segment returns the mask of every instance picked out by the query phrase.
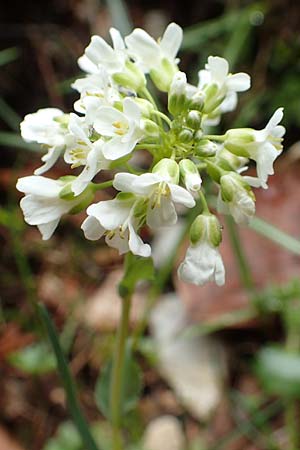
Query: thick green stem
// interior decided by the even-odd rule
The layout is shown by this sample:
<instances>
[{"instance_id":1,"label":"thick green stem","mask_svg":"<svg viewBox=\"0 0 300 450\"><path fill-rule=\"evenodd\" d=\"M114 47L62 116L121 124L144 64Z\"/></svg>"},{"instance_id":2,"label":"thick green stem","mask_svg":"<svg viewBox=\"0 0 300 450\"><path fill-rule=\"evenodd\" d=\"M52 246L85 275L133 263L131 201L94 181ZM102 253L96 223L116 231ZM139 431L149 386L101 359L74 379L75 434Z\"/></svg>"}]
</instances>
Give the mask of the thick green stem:
<instances>
[{"instance_id":1,"label":"thick green stem","mask_svg":"<svg viewBox=\"0 0 300 450\"><path fill-rule=\"evenodd\" d=\"M122 300L122 310L121 319L117 334L114 354L113 359L113 363L110 398L110 409L113 437L113 443L112 450L122 450L123 446L122 444L121 425L121 412L122 390L122 379L124 363L126 340L128 333L129 317L131 301L131 296L125 296Z\"/></svg>"}]
</instances>

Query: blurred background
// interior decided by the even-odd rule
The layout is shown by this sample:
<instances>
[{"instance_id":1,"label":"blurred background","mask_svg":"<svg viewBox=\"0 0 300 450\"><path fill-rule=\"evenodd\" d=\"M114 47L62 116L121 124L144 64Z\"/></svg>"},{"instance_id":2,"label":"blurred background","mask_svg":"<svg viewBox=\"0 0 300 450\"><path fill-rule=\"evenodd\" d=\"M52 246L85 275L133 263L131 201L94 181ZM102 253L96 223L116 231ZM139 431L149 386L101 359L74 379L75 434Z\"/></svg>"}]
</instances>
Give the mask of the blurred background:
<instances>
[{"instance_id":1,"label":"blurred background","mask_svg":"<svg viewBox=\"0 0 300 450\"><path fill-rule=\"evenodd\" d=\"M221 289L211 285L198 288L177 281L175 268L184 251L184 237L189 218L182 218L175 232L153 237L154 255L160 268L155 293L160 296L149 318L150 324L143 332L137 348L137 357L142 373L138 392L133 392L126 424L128 449L163 450L299 450L300 344L300 227L300 164L300 4L294 1L280 0L256 2L237 0L168 1L74 0L48 0L43 2L12 0L1 6L0 27L0 194L1 198L0 215L0 322L0 450L84 450L66 407L66 398L56 371L55 359L44 335L36 313L36 302L43 302L48 308L60 334L60 343L70 362L71 371L77 382L80 402L102 450L110 450L110 435L97 392L97 377L111 353L119 314L119 300L114 290L122 272L122 259L112 248L85 240L80 229L84 214L66 217L50 241L42 241L37 230L25 224L18 204L20 197L15 188L17 178L31 174L40 162L39 148L23 142L19 134L19 124L24 115L44 107L57 107L69 112L77 96L69 84L80 75L76 62L94 33L107 38L109 28L115 25L125 36L134 27L141 27L157 38L173 20L184 28L184 39L180 54L181 66L193 83L210 54L228 58L232 72L244 71L252 76L252 89L241 95L238 108L223 118L219 131L235 127L263 128L277 106L285 108L284 124L286 128L285 151L278 161L268 191L257 191L257 217L249 228L237 229L229 218L221 218L225 229L221 250L227 272L227 285ZM147 286L142 286L134 301L131 324L133 331L143 319ZM66 173L63 162L51 171L50 176L56 178ZM110 198L107 190L100 198Z\"/></svg>"}]
</instances>

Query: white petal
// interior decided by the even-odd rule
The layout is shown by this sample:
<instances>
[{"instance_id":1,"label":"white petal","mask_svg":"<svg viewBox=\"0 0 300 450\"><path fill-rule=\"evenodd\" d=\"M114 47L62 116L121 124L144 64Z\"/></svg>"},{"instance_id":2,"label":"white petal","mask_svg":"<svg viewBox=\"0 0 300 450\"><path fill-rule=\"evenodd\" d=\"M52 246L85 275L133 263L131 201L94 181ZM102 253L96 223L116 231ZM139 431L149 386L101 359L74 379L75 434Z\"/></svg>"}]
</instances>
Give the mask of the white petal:
<instances>
[{"instance_id":1,"label":"white petal","mask_svg":"<svg viewBox=\"0 0 300 450\"><path fill-rule=\"evenodd\" d=\"M97 240L101 238L105 232L105 230L101 225L99 221L93 216L88 216L84 221L81 226L81 228L83 231L86 238L90 240Z\"/></svg>"},{"instance_id":2,"label":"white petal","mask_svg":"<svg viewBox=\"0 0 300 450\"><path fill-rule=\"evenodd\" d=\"M21 200L20 205L24 214L24 219L28 224L32 225L36 225L45 224L52 221L59 219L62 215L72 208L73 204L70 202L64 201L59 199L55 201L49 201L49 199L44 197L39 197L32 195L27 195Z\"/></svg>"},{"instance_id":3,"label":"white petal","mask_svg":"<svg viewBox=\"0 0 300 450\"><path fill-rule=\"evenodd\" d=\"M72 184L72 190L76 196L82 193L84 190L94 177L100 170L98 163L99 155L101 152L101 148L94 147L89 153L87 157L86 164L83 170L80 174L74 181Z\"/></svg>"},{"instance_id":4,"label":"white petal","mask_svg":"<svg viewBox=\"0 0 300 450\"><path fill-rule=\"evenodd\" d=\"M98 220L105 229L110 230L114 230L120 227L127 219L131 209L132 205L132 201L124 201L116 199L105 201L100 201L99 203L90 205L87 209L88 215L93 216Z\"/></svg>"},{"instance_id":5,"label":"white petal","mask_svg":"<svg viewBox=\"0 0 300 450\"><path fill-rule=\"evenodd\" d=\"M63 186L63 184L56 180L55 180L40 176L33 175L18 179L16 187L20 192L24 192L26 194L31 194L49 198L58 198L59 193Z\"/></svg>"},{"instance_id":6,"label":"white petal","mask_svg":"<svg viewBox=\"0 0 300 450\"><path fill-rule=\"evenodd\" d=\"M105 239L105 242L111 247L116 248L119 252L119 254L123 254L129 251L129 247L128 240L129 236L128 235L128 230L126 230L125 234L121 237L119 233L117 231L113 236L113 237L107 235Z\"/></svg>"},{"instance_id":7,"label":"white petal","mask_svg":"<svg viewBox=\"0 0 300 450\"><path fill-rule=\"evenodd\" d=\"M131 141L124 142L120 136L112 138L109 141L104 144L103 149L103 154L105 158L111 160L115 160L120 158L130 153L134 148L136 144L136 140L131 142Z\"/></svg>"},{"instance_id":8,"label":"white petal","mask_svg":"<svg viewBox=\"0 0 300 450\"><path fill-rule=\"evenodd\" d=\"M199 88L202 88L211 82L211 72L208 70L200 70L198 73L199 80L198 85Z\"/></svg>"},{"instance_id":9,"label":"white petal","mask_svg":"<svg viewBox=\"0 0 300 450\"><path fill-rule=\"evenodd\" d=\"M151 254L151 248L149 244L145 244L142 240L137 234L134 228L130 222L128 226L129 232L129 247L132 253L139 256L145 257L149 257Z\"/></svg>"},{"instance_id":10,"label":"white petal","mask_svg":"<svg viewBox=\"0 0 300 450\"><path fill-rule=\"evenodd\" d=\"M235 73L237 74L229 75L226 82L226 84L227 88L232 91L238 92L242 92L248 90L250 87L251 83L251 79L249 75L245 73Z\"/></svg>"},{"instance_id":11,"label":"white petal","mask_svg":"<svg viewBox=\"0 0 300 450\"><path fill-rule=\"evenodd\" d=\"M192 195L187 190L180 186L171 183L167 186L169 186L171 194L172 199L175 203L179 203L182 204L187 207L191 208L195 206L195 201Z\"/></svg>"},{"instance_id":12,"label":"white petal","mask_svg":"<svg viewBox=\"0 0 300 450\"><path fill-rule=\"evenodd\" d=\"M236 107L238 102L238 97L236 93L237 92L229 92L221 104L219 108L220 108L220 112L225 113L225 112L229 112L235 110Z\"/></svg>"},{"instance_id":13,"label":"white petal","mask_svg":"<svg viewBox=\"0 0 300 450\"><path fill-rule=\"evenodd\" d=\"M283 108L281 107L276 110L266 126L266 128L270 133L274 127L275 128L278 124L279 124L283 117Z\"/></svg>"},{"instance_id":14,"label":"white petal","mask_svg":"<svg viewBox=\"0 0 300 450\"><path fill-rule=\"evenodd\" d=\"M116 122L127 124L128 122L126 116L122 113L116 109L108 106L105 106L98 109L94 122L94 127L97 132L105 136L115 136L116 132L116 129L113 124Z\"/></svg>"},{"instance_id":15,"label":"white petal","mask_svg":"<svg viewBox=\"0 0 300 450\"><path fill-rule=\"evenodd\" d=\"M123 39L119 31L113 27L109 30L113 44L114 49L117 50L124 50L125 48L124 40Z\"/></svg>"},{"instance_id":16,"label":"white petal","mask_svg":"<svg viewBox=\"0 0 300 450\"><path fill-rule=\"evenodd\" d=\"M141 117L141 113L140 109L136 103L131 99L129 98L125 98L123 104L123 110L125 115L132 120L137 121L139 121Z\"/></svg>"},{"instance_id":17,"label":"white petal","mask_svg":"<svg viewBox=\"0 0 300 450\"><path fill-rule=\"evenodd\" d=\"M113 183L114 188L120 191L125 192L133 192L132 189L132 184L138 177L137 175L126 173L119 173L115 175Z\"/></svg>"},{"instance_id":18,"label":"white petal","mask_svg":"<svg viewBox=\"0 0 300 450\"><path fill-rule=\"evenodd\" d=\"M96 74L98 71L97 65L95 64L84 54L77 60L78 65L82 71L92 74Z\"/></svg>"},{"instance_id":19,"label":"white petal","mask_svg":"<svg viewBox=\"0 0 300 450\"><path fill-rule=\"evenodd\" d=\"M85 51L85 55L97 66L99 65L97 64L102 64L106 61L113 60L114 56L114 50L108 45L104 39L99 36L94 35L96 36L92 36L90 44L88 46Z\"/></svg>"},{"instance_id":20,"label":"white petal","mask_svg":"<svg viewBox=\"0 0 300 450\"><path fill-rule=\"evenodd\" d=\"M160 42L160 46L165 56L170 59L175 59L182 42L183 35L183 31L181 27L175 23L170 23L166 29L164 34Z\"/></svg>"},{"instance_id":21,"label":"white petal","mask_svg":"<svg viewBox=\"0 0 300 450\"><path fill-rule=\"evenodd\" d=\"M147 222L148 226L155 229L156 228L173 225L177 222L177 214L173 203L170 198L163 196L161 199L160 206L154 205L153 209L150 201L147 211Z\"/></svg>"},{"instance_id":22,"label":"white petal","mask_svg":"<svg viewBox=\"0 0 300 450\"><path fill-rule=\"evenodd\" d=\"M78 117L75 113L71 113L70 116L68 128L70 132L77 139L81 140L88 146L92 145L87 137L87 128L83 117Z\"/></svg>"},{"instance_id":23,"label":"white petal","mask_svg":"<svg viewBox=\"0 0 300 450\"><path fill-rule=\"evenodd\" d=\"M208 66L212 74L212 81L215 81L219 83L219 84L223 84L228 74L229 67L226 59L219 57L208 56Z\"/></svg>"},{"instance_id":24,"label":"white petal","mask_svg":"<svg viewBox=\"0 0 300 450\"><path fill-rule=\"evenodd\" d=\"M54 166L53 165L56 163L62 152L62 147L58 146L59 147L54 147L49 149L47 154L42 157L42 160L46 163L34 171L35 176L36 175L40 175L44 173Z\"/></svg>"},{"instance_id":25,"label":"white petal","mask_svg":"<svg viewBox=\"0 0 300 450\"><path fill-rule=\"evenodd\" d=\"M160 50L159 46L155 40L147 33L143 29L137 28L129 35L125 39L126 44L133 56L138 58L141 62L145 64L145 69L148 71L160 61Z\"/></svg>"},{"instance_id":26,"label":"white petal","mask_svg":"<svg viewBox=\"0 0 300 450\"><path fill-rule=\"evenodd\" d=\"M44 240L48 240L53 234L58 225L60 218L58 218L58 219L45 224L43 224L37 225L38 228L42 235L42 239Z\"/></svg>"}]
</instances>

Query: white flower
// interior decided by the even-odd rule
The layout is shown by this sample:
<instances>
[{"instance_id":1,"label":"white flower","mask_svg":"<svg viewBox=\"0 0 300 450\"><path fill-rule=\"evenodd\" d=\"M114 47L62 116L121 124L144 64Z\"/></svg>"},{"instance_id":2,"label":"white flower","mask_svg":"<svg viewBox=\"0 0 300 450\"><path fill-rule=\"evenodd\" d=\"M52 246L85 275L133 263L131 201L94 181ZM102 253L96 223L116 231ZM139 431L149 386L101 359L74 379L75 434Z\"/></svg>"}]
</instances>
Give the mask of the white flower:
<instances>
[{"instance_id":1,"label":"white flower","mask_svg":"<svg viewBox=\"0 0 300 450\"><path fill-rule=\"evenodd\" d=\"M190 208L195 206L195 201L190 193L182 187L170 182L170 177L162 175L158 173L147 173L138 176L126 173L118 173L115 177L113 185L117 189L124 192L130 192L148 198L148 203L146 221L149 226L154 228L176 224L177 216L174 203L178 203Z\"/></svg>"},{"instance_id":2,"label":"white flower","mask_svg":"<svg viewBox=\"0 0 300 450\"><path fill-rule=\"evenodd\" d=\"M253 177L248 177L247 179L251 185L267 188L267 184L268 176L274 174L273 164L275 160L282 152L282 139L285 132L285 128L279 124L283 117L283 108L278 108L273 115L264 129L260 130L246 129L233 129L226 132L224 145L226 148L234 153L242 153L242 155L256 161L258 180Z\"/></svg>"},{"instance_id":3,"label":"white flower","mask_svg":"<svg viewBox=\"0 0 300 450\"><path fill-rule=\"evenodd\" d=\"M237 224L247 224L254 215L255 213L255 197L244 177L234 172L230 172L220 177L221 194L219 193L217 206L218 212L225 214L231 214Z\"/></svg>"},{"instance_id":4,"label":"white flower","mask_svg":"<svg viewBox=\"0 0 300 450\"><path fill-rule=\"evenodd\" d=\"M66 127L63 122L64 114L61 110L54 108L44 108L46 109L41 109L34 113L26 115L23 121L20 125L22 138L28 142L36 142L44 145L49 151L42 157L43 165L34 172L36 175L40 175L50 169L55 163L61 154L63 149L64 149L67 131Z\"/></svg>"},{"instance_id":5,"label":"white flower","mask_svg":"<svg viewBox=\"0 0 300 450\"><path fill-rule=\"evenodd\" d=\"M201 285L209 281L215 281L218 286L224 285L225 279L225 271L222 259L218 249L218 246L221 240L221 234L219 222L215 216L203 214L196 218L191 228L191 243L188 249L184 260L178 268L178 275L182 280L192 284Z\"/></svg>"},{"instance_id":6,"label":"white flower","mask_svg":"<svg viewBox=\"0 0 300 450\"><path fill-rule=\"evenodd\" d=\"M181 44L183 35L182 28L174 23L170 23L166 29L161 39L157 43L145 30L138 28L134 29L132 33L125 38L125 41L131 55L137 62L145 73L147 73L161 65L161 64L164 59L173 64L177 64L178 60L176 57Z\"/></svg>"},{"instance_id":7,"label":"white flower","mask_svg":"<svg viewBox=\"0 0 300 450\"><path fill-rule=\"evenodd\" d=\"M204 109L205 112L211 112L219 106L220 106L219 113L235 110L237 102L237 92L242 92L248 90L250 87L250 78L248 74L242 73L230 74L228 63L225 58L209 56L205 69L199 71L199 82L198 87L207 92L207 96L210 97L207 102Z\"/></svg>"},{"instance_id":8,"label":"white flower","mask_svg":"<svg viewBox=\"0 0 300 450\"><path fill-rule=\"evenodd\" d=\"M110 74L122 72L126 61L128 58L125 48L124 42L118 30L111 28L110 33L113 44L113 48L102 38L99 36L92 36L90 44L87 47L83 56L79 58L78 63L81 69L88 73L97 74L102 66Z\"/></svg>"},{"instance_id":9,"label":"white flower","mask_svg":"<svg viewBox=\"0 0 300 450\"><path fill-rule=\"evenodd\" d=\"M144 134L141 122L141 112L137 104L131 98L125 98L123 104L123 112L122 112L110 106L99 108L95 117L94 124L95 130L102 135L111 138L103 145L103 154L107 159L114 160L122 157L132 152L137 143L143 138Z\"/></svg>"},{"instance_id":10,"label":"white flower","mask_svg":"<svg viewBox=\"0 0 300 450\"><path fill-rule=\"evenodd\" d=\"M202 285L209 281L215 281L218 286L225 284L225 271L222 259L218 249L207 242L203 242L200 242L196 245L191 245L188 249L183 263L179 267L178 272L179 276L183 281L201 286Z\"/></svg>"},{"instance_id":11,"label":"white flower","mask_svg":"<svg viewBox=\"0 0 300 450\"><path fill-rule=\"evenodd\" d=\"M41 233L44 240L50 239L60 220L61 216L69 212L82 201L82 198L76 198L69 200L64 199L59 196L67 183L62 180L56 180L50 179L40 176L28 176L19 179L17 183L17 189L25 194L25 197L21 200L20 205L23 211L25 221L31 225L36 225Z\"/></svg>"},{"instance_id":12,"label":"white flower","mask_svg":"<svg viewBox=\"0 0 300 450\"><path fill-rule=\"evenodd\" d=\"M117 249L122 254L131 251L133 254L145 257L151 256L151 247L143 242L137 233L138 221L134 214L136 205L139 199L134 196L130 195L122 199L118 198L106 201L101 201L88 207L87 212L89 217L83 222L82 227L86 238L92 240L99 240L104 234L106 243L110 246Z\"/></svg>"},{"instance_id":13,"label":"white flower","mask_svg":"<svg viewBox=\"0 0 300 450\"><path fill-rule=\"evenodd\" d=\"M81 194L89 183L100 170L108 168L110 163L104 156L103 151L104 141L99 137L94 143L90 139L90 128L84 118L78 117L76 114L70 113L69 130L70 132L68 145L64 156L67 163L72 164L72 168L78 167L84 165L84 169L72 184L72 189L75 195Z\"/></svg>"}]
</instances>

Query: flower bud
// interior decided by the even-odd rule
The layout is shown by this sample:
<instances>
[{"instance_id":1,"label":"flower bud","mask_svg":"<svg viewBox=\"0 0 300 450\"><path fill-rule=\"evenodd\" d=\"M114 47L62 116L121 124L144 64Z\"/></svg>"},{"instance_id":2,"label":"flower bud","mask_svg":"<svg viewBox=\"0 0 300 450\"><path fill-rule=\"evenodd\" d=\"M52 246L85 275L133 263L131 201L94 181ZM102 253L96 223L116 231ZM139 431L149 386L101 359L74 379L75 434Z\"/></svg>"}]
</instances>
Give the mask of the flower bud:
<instances>
[{"instance_id":1,"label":"flower bud","mask_svg":"<svg viewBox=\"0 0 300 450\"><path fill-rule=\"evenodd\" d=\"M203 131L200 129L198 130L194 133L194 142L197 143L202 140L203 136Z\"/></svg>"},{"instance_id":2,"label":"flower bud","mask_svg":"<svg viewBox=\"0 0 300 450\"><path fill-rule=\"evenodd\" d=\"M137 105L138 105L143 117L146 118L150 118L153 112L154 108L152 104L148 100L137 97L134 100Z\"/></svg>"},{"instance_id":3,"label":"flower bud","mask_svg":"<svg viewBox=\"0 0 300 450\"><path fill-rule=\"evenodd\" d=\"M178 135L178 140L183 143L188 143L192 141L193 139L193 131L190 129L186 127L182 127L182 128Z\"/></svg>"},{"instance_id":4,"label":"flower bud","mask_svg":"<svg viewBox=\"0 0 300 450\"><path fill-rule=\"evenodd\" d=\"M179 162L180 173L182 177L187 189L191 192L196 192L200 190L202 181L197 168L193 161L192 161L188 159L184 159Z\"/></svg>"},{"instance_id":5,"label":"flower bud","mask_svg":"<svg viewBox=\"0 0 300 450\"><path fill-rule=\"evenodd\" d=\"M154 167L152 171L153 173L157 173L162 176L167 178L169 182L173 183L174 184L178 184L179 180L179 167L177 163L173 160L166 158L164 158L158 162Z\"/></svg>"},{"instance_id":6,"label":"flower bud","mask_svg":"<svg viewBox=\"0 0 300 450\"><path fill-rule=\"evenodd\" d=\"M141 127L145 132L147 136L156 137L154 136L159 136L160 132L160 128L159 127L156 123L151 120L147 119L146 119L142 121L142 125Z\"/></svg>"},{"instance_id":7,"label":"flower bud","mask_svg":"<svg viewBox=\"0 0 300 450\"><path fill-rule=\"evenodd\" d=\"M216 153L218 149L218 145L213 142L207 139L201 139L195 146L195 154L196 152L197 156L206 157L214 156Z\"/></svg>"},{"instance_id":8,"label":"flower bud","mask_svg":"<svg viewBox=\"0 0 300 450\"><path fill-rule=\"evenodd\" d=\"M113 76L113 80L117 83L126 88L132 89L137 92L144 88L146 84L146 80L143 72L139 69L137 65L130 61L126 61L124 72L115 73Z\"/></svg>"},{"instance_id":9,"label":"flower bud","mask_svg":"<svg viewBox=\"0 0 300 450\"><path fill-rule=\"evenodd\" d=\"M200 111L200 113L203 109L206 97L205 93L201 91L199 91L193 95L189 102L189 109L194 110Z\"/></svg>"},{"instance_id":10,"label":"flower bud","mask_svg":"<svg viewBox=\"0 0 300 450\"><path fill-rule=\"evenodd\" d=\"M214 246L214 247L218 247L222 239L221 227L217 217L211 214L202 214L197 216L190 228L190 242L194 245L201 241L205 241Z\"/></svg>"},{"instance_id":11,"label":"flower bud","mask_svg":"<svg viewBox=\"0 0 300 450\"><path fill-rule=\"evenodd\" d=\"M247 146L255 141L254 130L245 128L243 129L238 129L228 130L225 136L225 140L224 144L225 148L235 155L239 156L248 157L249 153L247 150Z\"/></svg>"},{"instance_id":12,"label":"flower bud","mask_svg":"<svg viewBox=\"0 0 300 450\"><path fill-rule=\"evenodd\" d=\"M224 97L222 96L218 96L219 90L219 86L215 83L208 85L205 89L205 94L206 96L203 111L207 114L211 113L212 112L221 104L224 99Z\"/></svg>"},{"instance_id":13,"label":"flower bud","mask_svg":"<svg viewBox=\"0 0 300 450\"><path fill-rule=\"evenodd\" d=\"M200 128L202 116L200 112L196 110L190 110L186 118L186 125L192 129L194 130L198 130Z\"/></svg>"},{"instance_id":14,"label":"flower bud","mask_svg":"<svg viewBox=\"0 0 300 450\"><path fill-rule=\"evenodd\" d=\"M247 224L253 216L255 212L255 197L249 185L244 181L243 177L235 172L231 172L224 175L220 178L221 194L221 199L218 200L218 210L221 212L226 212L226 206L230 213L238 224Z\"/></svg>"},{"instance_id":15,"label":"flower bud","mask_svg":"<svg viewBox=\"0 0 300 450\"><path fill-rule=\"evenodd\" d=\"M186 94L185 90L187 82L185 73L178 71L174 76L171 85L168 98L168 109L170 113L174 116L182 113L186 106Z\"/></svg>"},{"instance_id":16,"label":"flower bud","mask_svg":"<svg viewBox=\"0 0 300 450\"><path fill-rule=\"evenodd\" d=\"M218 152L217 157L218 162L219 166L228 171L236 171L243 167L248 161L249 160L243 157L237 156L226 149L224 148Z\"/></svg>"},{"instance_id":17,"label":"flower bud","mask_svg":"<svg viewBox=\"0 0 300 450\"><path fill-rule=\"evenodd\" d=\"M168 92L174 76L178 70L178 69L177 65L168 60L169 59L164 58L161 63L159 67L154 69L150 70L150 76L153 82L159 90L163 91L164 92Z\"/></svg>"}]
</instances>

